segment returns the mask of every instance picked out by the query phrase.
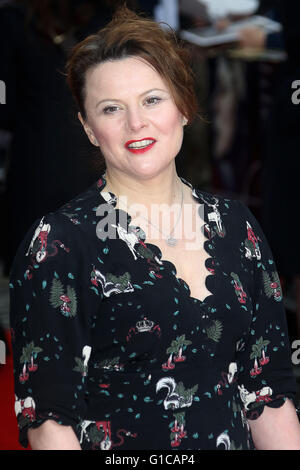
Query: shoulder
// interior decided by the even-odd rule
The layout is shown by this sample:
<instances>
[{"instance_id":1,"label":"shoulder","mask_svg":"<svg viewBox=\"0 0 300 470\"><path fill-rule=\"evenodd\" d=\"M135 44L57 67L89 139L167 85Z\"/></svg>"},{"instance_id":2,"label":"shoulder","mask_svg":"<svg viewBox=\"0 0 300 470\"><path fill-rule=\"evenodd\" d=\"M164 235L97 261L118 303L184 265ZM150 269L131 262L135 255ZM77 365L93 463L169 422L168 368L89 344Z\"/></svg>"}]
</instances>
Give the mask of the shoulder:
<instances>
[{"instance_id":1,"label":"shoulder","mask_svg":"<svg viewBox=\"0 0 300 470\"><path fill-rule=\"evenodd\" d=\"M203 203L207 210L208 214L214 212L218 213L229 223L235 223L244 221L248 218L254 219L255 218L253 214L249 208L245 203L238 199L228 198L218 194L211 193L197 189L194 189L196 195L201 203Z\"/></svg>"},{"instance_id":2,"label":"shoulder","mask_svg":"<svg viewBox=\"0 0 300 470\"><path fill-rule=\"evenodd\" d=\"M257 237L258 240L265 240L264 234L260 224L256 217L246 204L240 200L228 198L217 194L210 193L195 189L200 202L204 204L206 219L210 227L210 233L213 235L218 234L220 238L225 239L226 241L234 244L243 242L250 237Z\"/></svg>"},{"instance_id":3,"label":"shoulder","mask_svg":"<svg viewBox=\"0 0 300 470\"><path fill-rule=\"evenodd\" d=\"M91 185L91 186L70 200L65 203L56 210L45 215L45 220L46 220L55 225L56 229L66 231L70 233L86 235L86 232L90 230L91 226L95 226L99 218L98 218L97 213L98 209L105 201L99 189L98 181L97 181Z\"/></svg>"},{"instance_id":4,"label":"shoulder","mask_svg":"<svg viewBox=\"0 0 300 470\"><path fill-rule=\"evenodd\" d=\"M241 201L237 199L228 198L216 193L212 193L195 188L193 190L196 194L202 203L203 203L209 207L216 207L220 210L229 210L234 212L242 210L243 211L247 206Z\"/></svg>"},{"instance_id":5,"label":"shoulder","mask_svg":"<svg viewBox=\"0 0 300 470\"><path fill-rule=\"evenodd\" d=\"M244 254L247 259L259 262L264 258L269 266L273 263L273 256L267 239L262 228L261 224L253 213L246 204L239 200L226 198L221 196L201 191L197 191L199 198L206 207L207 219L207 229L210 239L219 240L223 251L225 247L224 242L229 250L233 247L238 247Z\"/></svg>"},{"instance_id":6,"label":"shoulder","mask_svg":"<svg viewBox=\"0 0 300 470\"><path fill-rule=\"evenodd\" d=\"M96 182L93 185L54 211L46 213L42 215L32 223L24 237L18 251L29 253L45 252L46 247L57 245L66 246L72 246L80 250L84 247L90 234L96 235L96 226L98 218L96 214L98 206L103 202L103 198L99 194Z\"/></svg>"}]
</instances>

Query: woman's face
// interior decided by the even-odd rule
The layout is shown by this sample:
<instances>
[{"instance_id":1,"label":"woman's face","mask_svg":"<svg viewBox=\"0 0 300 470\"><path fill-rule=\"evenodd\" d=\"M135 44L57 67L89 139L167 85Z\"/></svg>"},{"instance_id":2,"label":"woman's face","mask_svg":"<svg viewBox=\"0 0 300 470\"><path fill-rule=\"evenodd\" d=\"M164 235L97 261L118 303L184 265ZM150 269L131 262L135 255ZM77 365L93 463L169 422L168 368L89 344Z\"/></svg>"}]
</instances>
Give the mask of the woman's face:
<instances>
[{"instance_id":1,"label":"woman's face","mask_svg":"<svg viewBox=\"0 0 300 470\"><path fill-rule=\"evenodd\" d=\"M120 60L105 62L88 71L86 78L86 95L85 108L87 117L85 122L79 117L91 142L95 145L99 145L105 159L107 168L125 172L127 175L143 178L154 176L171 164L181 148L183 136L183 116L176 107L169 89L159 74L148 63L137 57L131 57Z\"/></svg>"}]
</instances>

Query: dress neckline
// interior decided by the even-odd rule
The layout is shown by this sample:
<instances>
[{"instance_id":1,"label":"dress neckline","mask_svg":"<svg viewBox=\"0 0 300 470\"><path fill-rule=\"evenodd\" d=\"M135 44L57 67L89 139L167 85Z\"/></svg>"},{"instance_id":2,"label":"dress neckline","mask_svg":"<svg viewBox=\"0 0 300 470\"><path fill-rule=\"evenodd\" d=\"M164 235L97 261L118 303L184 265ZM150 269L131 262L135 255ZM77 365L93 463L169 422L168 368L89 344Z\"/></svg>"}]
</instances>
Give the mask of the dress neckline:
<instances>
[{"instance_id":1,"label":"dress neckline","mask_svg":"<svg viewBox=\"0 0 300 470\"><path fill-rule=\"evenodd\" d=\"M202 300L196 297L191 296L191 290L189 285L184 279L177 276L177 269L174 263L167 259L166 258L162 259L162 250L155 244L151 243L147 243L146 238L142 241L146 246L155 253L159 260L165 267L169 267L178 284L181 284L187 292L189 298L194 304L198 304L202 306L208 304L213 298L215 294L215 288L216 284L215 275L215 256L214 243L210 236L212 232L211 222L208 217L208 209L215 203L216 199L215 197L207 193L205 194L201 191L193 187L191 183L181 176L179 176L180 180L190 188L193 199L197 202L204 205L204 223L202 227L205 238L203 247L208 256L205 261L205 268L207 269L208 273L205 279L205 284L206 288L210 293ZM132 218L128 212L122 209L116 208L118 198L114 193L104 190L106 185L106 173L105 170L97 182L97 187L104 202L110 204L117 211L125 213L127 217L128 226L129 228ZM141 227L136 227L137 231L141 231Z\"/></svg>"}]
</instances>

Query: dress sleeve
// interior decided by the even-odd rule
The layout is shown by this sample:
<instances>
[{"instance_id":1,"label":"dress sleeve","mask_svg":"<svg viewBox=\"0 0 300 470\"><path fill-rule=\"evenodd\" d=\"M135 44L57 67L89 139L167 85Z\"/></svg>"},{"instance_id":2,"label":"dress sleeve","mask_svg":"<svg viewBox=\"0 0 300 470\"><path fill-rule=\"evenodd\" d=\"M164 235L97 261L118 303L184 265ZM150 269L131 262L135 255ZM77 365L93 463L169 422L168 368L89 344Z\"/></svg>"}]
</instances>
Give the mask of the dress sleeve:
<instances>
[{"instance_id":1,"label":"dress sleeve","mask_svg":"<svg viewBox=\"0 0 300 470\"><path fill-rule=\"evenodd\" d=\"M244 226L242 238L244 242L242 253L243 259L242 263L249 273L250 287L252 294L252 319L247 337L242 344L237 356L239 369L238 384L241 399L243 403L245 415L249 419L257 419L263 411L265 405L276 408L281 406L288 397L295 403L296 383L293 373L289 337L280 281L272 254L269 245L259 224L249 209L241 203L243 212L242 222Z\"/></svg>"},{"instance_id":2,"label":"dress sleeve","mask_svg":"<svg viewBox=\"0 0 300 470\"><path fill-rule=\"evenodd\" d=\"M75 429L86 408L86 398L85 385L91 351L90 341L91 319L88 293L89 287L85 281L83 244L80 242L79 231L61 215L50 213L34 223L21 244L15 257L10 275L10 322L12 337L14 368L15 396L15 409L19 430L19 441L24 448L28 446L27 434L28 428L40 426L44 421L51 419L63 425L71 426Z\"/></svg>"}]
</instances>

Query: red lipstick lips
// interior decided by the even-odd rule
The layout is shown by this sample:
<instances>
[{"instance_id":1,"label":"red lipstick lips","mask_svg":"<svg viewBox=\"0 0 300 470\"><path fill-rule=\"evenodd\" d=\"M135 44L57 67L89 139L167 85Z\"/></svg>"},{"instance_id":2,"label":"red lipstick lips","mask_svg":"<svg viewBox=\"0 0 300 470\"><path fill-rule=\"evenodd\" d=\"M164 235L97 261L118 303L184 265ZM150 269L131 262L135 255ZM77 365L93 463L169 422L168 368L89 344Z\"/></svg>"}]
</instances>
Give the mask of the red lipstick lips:
<instances>
[{"instance_id":1,"label":"red lipstick lips","mask_svg":"<svg viewBox=\"0 0 300 470\"><path fill-rule=\"evenodd\" d=\"M131 140L127 142L126 142L125 146L127 150L128 150L132 153L137 154L145 153L146 152L152 148L156 142L156 140L150 137L148 137L138 140Z\"/></svg>"}]
</instances>

